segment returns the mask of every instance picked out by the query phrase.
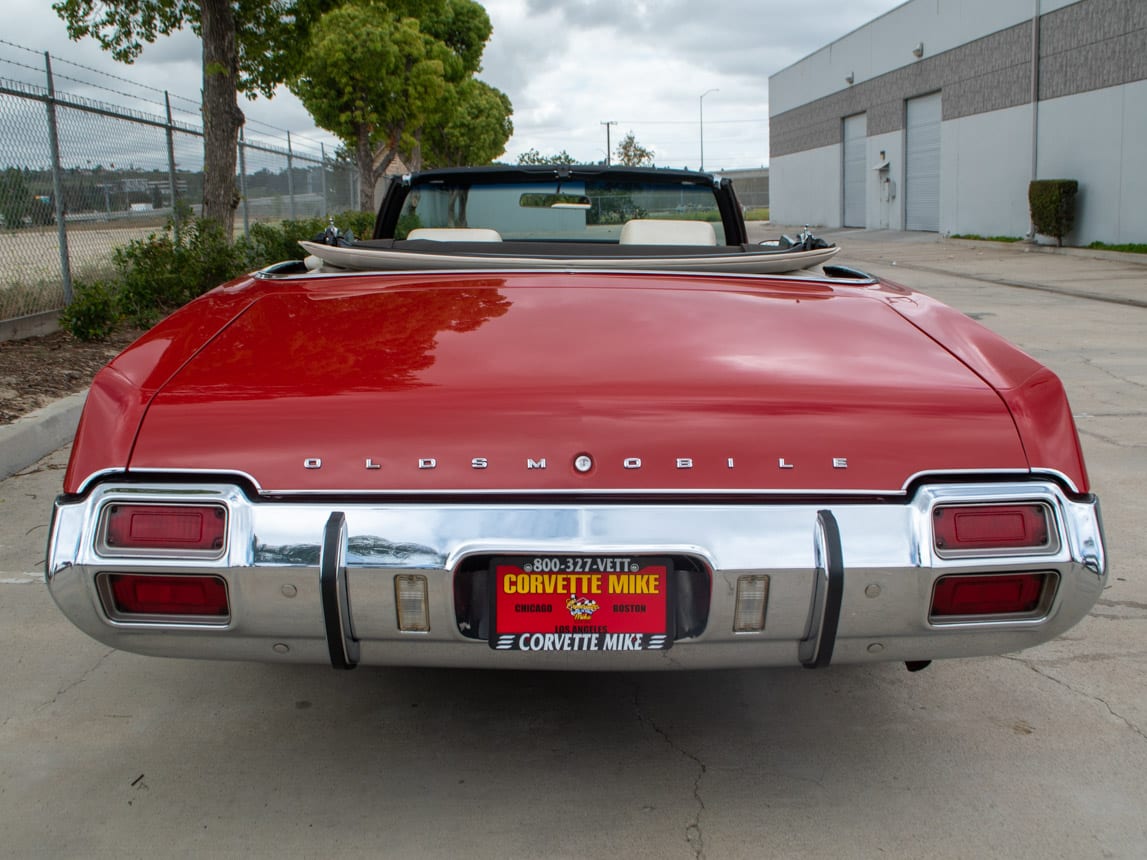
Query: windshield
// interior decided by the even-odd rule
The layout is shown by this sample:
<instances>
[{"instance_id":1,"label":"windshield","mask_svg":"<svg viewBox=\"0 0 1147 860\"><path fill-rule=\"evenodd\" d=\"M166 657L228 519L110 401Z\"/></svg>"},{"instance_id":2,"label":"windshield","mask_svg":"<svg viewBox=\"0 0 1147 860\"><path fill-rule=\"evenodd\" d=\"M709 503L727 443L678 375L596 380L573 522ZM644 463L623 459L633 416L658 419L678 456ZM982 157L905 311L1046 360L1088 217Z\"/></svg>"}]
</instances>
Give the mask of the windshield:
<instances>
[{"instance_id":1,"label":"windshield","mask_svg":"<svg viewBox=\"0 0 1147 860\"><path fill-rule=\"evenodd\" d=\"M618 243L625 222L644 219L702 221L712 222L719 245L726 241L714 190L710 185L657 183L611 179L607 180L575 180L466 185L436 182L415 187L407 196L394 237L403 240L416 228L478 228L495 230L505 241L593 242Z\"/></svg>"}]
</instances>

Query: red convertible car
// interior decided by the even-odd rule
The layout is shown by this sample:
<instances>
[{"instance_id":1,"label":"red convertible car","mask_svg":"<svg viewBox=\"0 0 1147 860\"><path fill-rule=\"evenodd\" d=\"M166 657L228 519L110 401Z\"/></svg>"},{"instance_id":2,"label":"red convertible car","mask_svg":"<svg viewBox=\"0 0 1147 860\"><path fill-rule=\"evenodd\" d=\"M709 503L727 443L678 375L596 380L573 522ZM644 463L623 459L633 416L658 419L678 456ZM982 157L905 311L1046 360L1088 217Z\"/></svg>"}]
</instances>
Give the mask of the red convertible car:
<instances>
[{"instance_id":1,"label":"red convertible car","mask_svg":"<svg viewBox=\"0 0 1147 860\"><path fill-rule=\"evenodd\" d=\"M596 670L805 665L896 660L918 669L932 659L1013 652L1059 635L1088 614L1107 576L1100 520L1064 389L1055 374L984 327L924 295L824 260L837 250L807 236L751 245L729 182L682 171L547 167L428 171L392 184L370 240L327 235L306 261L280 264L221 286L169 317L109 364L91 386L51 528L46 582L59 607L82 631L116 648L152 655L324 663Z\"/></svg>"}]
</instances>

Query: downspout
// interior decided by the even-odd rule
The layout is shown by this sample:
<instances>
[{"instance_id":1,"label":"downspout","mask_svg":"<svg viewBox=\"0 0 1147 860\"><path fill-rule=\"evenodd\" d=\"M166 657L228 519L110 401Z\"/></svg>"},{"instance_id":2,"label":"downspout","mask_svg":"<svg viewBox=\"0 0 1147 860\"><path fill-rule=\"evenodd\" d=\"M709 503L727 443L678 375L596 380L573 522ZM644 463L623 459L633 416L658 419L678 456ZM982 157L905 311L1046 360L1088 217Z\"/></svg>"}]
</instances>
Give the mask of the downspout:
<instances>
[{"instance_id":1,"label":"downspout","mask_svg":"<svg viewBox=\"0 0 1147 860\"><path fill-rule=\"evenodd\" d=\"M1040 29L1040 0L1034 0L1032 23L1031 54L1031 95L1032 113L1031 148L1031 181L1038 179L1038 129L1039 107ZM1036 236L1035 225L1029 220L1028 240L1034 241Z\"/></svg>"}]
</instances>

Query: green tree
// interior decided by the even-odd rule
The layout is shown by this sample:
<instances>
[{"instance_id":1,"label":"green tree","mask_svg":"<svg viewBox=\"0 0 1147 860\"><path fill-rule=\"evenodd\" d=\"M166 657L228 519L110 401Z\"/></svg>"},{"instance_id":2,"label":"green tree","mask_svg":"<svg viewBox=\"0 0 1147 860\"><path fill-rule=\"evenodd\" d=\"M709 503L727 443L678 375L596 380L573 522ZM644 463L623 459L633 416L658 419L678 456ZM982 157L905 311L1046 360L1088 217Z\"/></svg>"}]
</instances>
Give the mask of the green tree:
<instances>
[{"instance_id":1,"label":"green tree","mask_svg":"<svg viewBox=\"0 0 1147 860\"><path fill-rule=\"evenodd\" d=\"M654 152L642 146L636 141L634 133L630 131L618 144L614 153L614 157L617 163L628 167L651 166L654 161Z\"/></svg>"},{"instance_id":2,"label":"green tree","mask_svg":"<svg viewBox=\"0 0 1147 860\"><path fill-rule=\"evenodd\" d=\"M318 124L338 136L354 152L360 178L360 209L373 209L373 189L399 152L405 134L430 112L445 91L445 45L422 31L416 18L400 17L381 5L349 4L326 13L312 29L310 44L303 57L301 76L290 85Z\"/></svg>"},{"instance_id":3,"label":"green tree","mask_svg":"<svg viewBox=\"0 0 1147 860\"><path fill-rule=\"evenodd\" d=\"M76 40L89 35L118 61L130 64L141 54L145 44L188 26L200 37L203 46L204 216L222 225L225 236L231 236L238 199L235 182L238 134L244 119L236 94L273 96L274 87L294 75L298 43L304 42L310 23L339 0L88 0L57 0L52 7L67 25L69 37Z\"/></svg>"},{"instance_id":4,"label":"green tree","mask_svg":"<svg viewBox=\"0 0 1147 860\"><path fill-rule=\"evenodd\" d=\"M23 172L17 167L8 167L0 175L0 214L3 218L5 229L12 230L20 229L24 223L24 219L31 211L32 195L27 186Z\"/></svg>"},{"instance_id":5,"label":"green tree","mask_svg":"<svg viewBox=\"0 0 1147 860\"><path fill-rule=\"evenodd\" d=\"M519 165L571 165L576 163L575 159L565 150L553 155L543 155L534 147L519 155L518 162Z\"/></svg>"},{"instance_id":6,"label":"green tree","mask_svg":"<svg viewBox=\"0 0 1147 860\"><path fill-rule=\"evenodd\" d=\"M508 97L499 90L475 78L468 78L456 87L448 87L435 116L427 125L422 141L427 162L438 167L488 164L502 154L513 131L511 118L512 106ZM411 164L412 168L419 169L421 165Z\"/></svg>"}]
</instances>

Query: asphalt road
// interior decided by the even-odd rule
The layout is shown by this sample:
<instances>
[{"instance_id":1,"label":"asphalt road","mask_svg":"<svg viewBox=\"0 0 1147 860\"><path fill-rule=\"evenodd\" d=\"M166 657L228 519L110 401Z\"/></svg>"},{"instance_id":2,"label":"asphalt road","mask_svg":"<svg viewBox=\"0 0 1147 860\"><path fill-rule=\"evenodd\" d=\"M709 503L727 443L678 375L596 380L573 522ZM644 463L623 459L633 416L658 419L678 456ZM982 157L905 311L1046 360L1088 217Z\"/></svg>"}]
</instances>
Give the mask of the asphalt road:
<instances>
[{"instance_id":1,"label":"asphalt road","mask_svg":"<svg viewBox=\"0 0 1147 860\"><path fill-rule=\"evenodd\" d=\"M993 283L1008 281L1147 296L1147 266L1081 257L1048 256L913 237L840 234L841 261L868 268L934 294L1017 342L1062 375L1072 399L1096 490L1104 502L1111 572L1109 588L1088 619L1061 639L1021 654L938 663L913 675L899 665L671 674L561 674L305 668L155 659L111 651L66 624L45 591L41 570L48 508L60 482L65 450L0 486L0 855L16 857L272 856L279 857L623 858L856 857L1143 857L1147 852L1147 590L1141 498L1147 461L1147 308Z\"/></svg>"}]
</instances>

